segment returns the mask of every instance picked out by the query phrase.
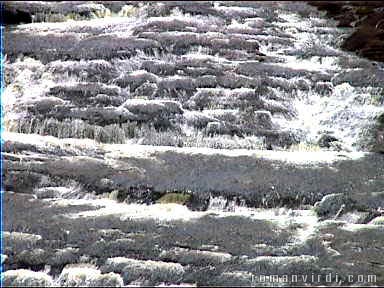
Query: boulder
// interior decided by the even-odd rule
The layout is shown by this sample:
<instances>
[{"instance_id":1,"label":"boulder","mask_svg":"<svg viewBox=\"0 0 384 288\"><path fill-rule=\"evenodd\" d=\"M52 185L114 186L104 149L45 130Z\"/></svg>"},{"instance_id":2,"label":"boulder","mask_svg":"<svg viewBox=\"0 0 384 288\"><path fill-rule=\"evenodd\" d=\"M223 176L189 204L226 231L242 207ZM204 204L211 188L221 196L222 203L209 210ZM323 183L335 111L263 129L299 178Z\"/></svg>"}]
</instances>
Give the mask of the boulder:
<instances>
[{"instance_id":1,"label":"boulder","mask_svg":"<svg viewBox=\"0 0 384 288\"><path fill-rule=\"evenodd\" d=\"M48 252L42 249L38 248L30 250L25 250L21 252L16 255L15 261L23 265L26 265L30 267L33 266L44 265L47 261L49 254Z\"/></svg>"},{"instance_id":2,"label":"boulder","mask_svg":"<svg viewBox=\"0 0 384 288\"><path fill-rule=\"evenodd\" d=\"M326 134L322 134L324 135L321 135L317 142L320 147L326 148L330 148L332 143L337 141L339 140L335 137L331 135Z\"/></svg>"},{"instance_id":3,"label":"boulder","mask_svg":"<svg viewBox=\"0 0 384 288\"><path fill-rule=\"evenodd\" d=\"M219 121L221 122L209 122L205 130L205 133L210 136L221 135L229 135L233 136L235 135L239 137L244 137L242 134L241 130L235 125L228 123L223 122Z\"/></svg>"},{"instance_id":4,"label":"boulder","mask_svg":"<svg viewBox=\"0 0 384 288\"><path fill-rule=\"evenodd\" d=\"M159 284L163 282L174 283L176 284L180 282L185 272L184 267L178 263L173 263L158 261L152 261L150 260L146 261L131 259L126 259L126 264L122 271L123 278L125 283L131 283L137 281L145 285L150 285Z\"/></svg>"},{"instance_id":5,"label":"boulder","mask_svg":"<svg viewBox=\"0 0 384 288\"><path fill-rule=\"evenodd\" d=\"M151 117L159 117L167 115L183 114L183 110L180 103L176 101L168 100L155 100L133 99L129 99L120 106L132 113L140 115L147 115Z\"/></svg>"},{"instance_id":6,"label":"boulder","mask_svg":"<svg viewBox=\"0 0 384 288\"><path fill-rule=\"evenodd\" d=\"M205 113L196 111L186 111L183 116L187 125L191 126L198 129L202 129L206 127L210 122L215 122L219 120L211 116L206 115Z\"/></svg>"},{"instance_id":7,"label":"boulder","mask_svg":"<svg viewBox=\"0 0 384 288\"><path fill-rule=\"evenodd\" d=\"M61 286L82 287L93 287L97 286L110 287L123 287L123 281L120 275L114 273L102 274L99 270L94 267L90 265L73 264L65 266L59 277L56 282Z\"/></svg>"},{"instance_id":8,"label":"boulder","mask_svg":"<svg viewBox=\"0 0 384 288\"><path fill-rule=\"evenodd\" d=\"M130 91L134 91L139 87L145 83L147 82L152 83L157 83L160 79L155 75L151 73L144 70L138 70L127 74L123 75L114 80L115 83L121 87L125 88L129 86L130 90Z\"/></svg>"},{"instance_id":9,"label":"boulder","mask_svg":"<svg viewBox=\"0 0 384 288\"><path fill-rule=\"evenodd\" d=\"M9 270L2 273L2 285L9 287L51 287L55 284L50 276L43 272L37 272L29 270L23 269L16 270Z\"/></svg>"},{"instance_id":10,"label":"boulder","mask_svg":"<svg viewBox=\"0 0 384 288\"><path fill-rule=\"evenodd\" d=\"M336 193L338 194L330 194L323 197L321 201L316 203L314 208L316 213L321 217L328 216L328 217L333 215L334 216L345 207L346 204L349 204L350 201L347 196L341 193Z\"/></svg>"}]
</instances>

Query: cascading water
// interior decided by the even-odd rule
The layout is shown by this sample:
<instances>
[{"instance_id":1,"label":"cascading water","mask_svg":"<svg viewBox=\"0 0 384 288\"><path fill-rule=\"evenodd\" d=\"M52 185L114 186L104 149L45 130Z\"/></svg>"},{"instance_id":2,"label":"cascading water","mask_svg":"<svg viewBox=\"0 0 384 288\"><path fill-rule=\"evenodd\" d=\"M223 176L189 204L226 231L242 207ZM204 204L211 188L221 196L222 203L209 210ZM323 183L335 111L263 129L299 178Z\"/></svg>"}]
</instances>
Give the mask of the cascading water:
<instances>
[{"instance_id":1,"label":"cascading water","mask_svg":"<svg viewBox=\"0 0 384 288\"><path fill-rule=\"evenodd\" d=\"M19 109L18 124L10 126L11 131L29 132L62 137L90 137L102 142L121 143L127 136L123 129L110 130L109 125L127 120L118 110L126 99L136 98L153 99L175 97L183 106L185 113L201 104L205 112L217 108L234 108L238 115L229 123L216 117L206 118L196 113L193 119L187 121L189 128L198 128L203 137L206 125L210 122L222 122L213 132L217 134L232 135L236 129L252 142L253 136L264 138L277 149L301 142L314 144L323 133L330 133L340 142L339 149L347 150L364 148L360 134L382 110L371 93L364 91L371 88L369 82L350 86L346 84L350 82L348 71L367 69L364 61L337 49L337 39L347 31L326 26L331 22L319 17L315 11L300 7L309 17L299 16L288 4L268 4L276 11L263 20L264 12L259 6L243 8L236 12L230 7L217 4L216 11L230 18L232 14L247 15L239 22L235 19L228 25L221 27L223 19L208 13L194 18L178 9L170 10L167 17L150 17L138 12L127 18L104 18L58 25L42 23L20 26L10 32L9 51L13 60L17 55L11 47L17 46L21 53L31 50L31 46L23 48L23 39L18 40L19 35L34 30L36 41L45 41L54 33L67 33L80 36L72 43L82 49L91 41L87 35L103 32L106 36L93 36L94 41L104 41L118 33L112 43L117 43L109 47L98 47L101 54L92 55L95 46L90 46L90 59L107 58L108 51L132 51L129 59L117 60L117 55L109 62L98 60L63 61L63 55L37 55L37 61L27 58L9 64L10 83L4 94L7 112L6 119L12 122L14 111ZM158 114L143 110L139 115L128 117L129 121L137 120L155 122L155 127L167 127L171 130L178 129L175 135L189 139L184 126L185 116L158 120ZM269 111L273 114L267 126L256 123L250 131L243 122L257 121L243 115L242 105L256 105L252 111ZM41 120L50 116L58 120L56 124L49 123L57 129L25 130L23 121L30 123L29 118L35 114ZM233 93L239 87L254 89L262 85L267 85L270 93L258 96ZM77 127L77 119L85 121L82 133L60 133L51 131L61 131L68 121ZM250 48L248 43L260 43L259 51L265 54L263 64L258 64L253 52L258 48ZM228 50L225 35L238 39L240 49ZM168 52L146 54L148 45L165 47ZM353 70L338 64L348 58L353 58ZM15 92L25 105L6 103L15 99ZM119 37L135 43L118 46ZM199 93L205 89L215 89L220 88L224 90L212 90L212 96ZM45 66L40 63L48 56L56 58ZM95 112L82 113L78 105L86 110L96 105ZM69 47L69 58L76 58L76 51ZM121 91L116 93L112 83L122 85ZM143 141L148 144L163 145L162 141ZM68 49L67 39L61 38L60 42L65 43L61 49ZM182 47L179 37L188 43L188 49ZM92 124L95 117L101 117L98 125ZM183 141L197 146L198 140ZM46 35L42 31L47 26L51 34ZM340 82L340 75L344 73L344 82ZM151 31L160 31L159 38ZM224 72L232 75L216 76ZM91 83L107 83L96 86ZM30 105L37 107L33 112ZM184 55L178 55L181 48ZM259 97L257 101L249 97ZM146 11L144 6L138 10Z\"/></svg>"},{"instance_id":2,"label":"cascading water","mask_svg":"<svg viewBox=\"0 0 384 288\"><path fill-rule=\"evenodd\" d=\"M24 1L23 5L9 1L6 12L15 17L5 29L5 89L2 95L5 131L3 184L5 189L4 246L1 257L5 270L5 285L113 286L132 285L262 285L257 275L277 275L281 285L328 285L325 278L316 283L303 277L324 276L332 270L346 282L350 273L368 273L366 266L377 276L377 283L384 283L381 264L383 240L382 213L380 209L384 203L384 157L376 151L383 151L380 133L383 124L383 65L340 50L340 42L353 30L340 28L313 7L301 2L138 2L52 3ZM299 281L283 281L285 275L299 274ZM368 258L357 261L356 252L365 254ZM331 284L340 285L333 277Z\"/></svg>"}]
</instances>

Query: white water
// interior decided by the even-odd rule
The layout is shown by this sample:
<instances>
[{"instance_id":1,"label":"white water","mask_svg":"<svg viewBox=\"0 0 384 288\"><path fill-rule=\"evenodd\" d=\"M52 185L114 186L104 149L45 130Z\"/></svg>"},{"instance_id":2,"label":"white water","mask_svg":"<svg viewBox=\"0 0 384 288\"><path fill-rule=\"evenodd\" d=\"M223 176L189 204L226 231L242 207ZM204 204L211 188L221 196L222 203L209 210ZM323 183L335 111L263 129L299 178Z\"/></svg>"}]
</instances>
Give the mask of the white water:
<instances>
[{"instance_id":1,"label":"white water","mask_svg":"<svg viewBox=\"0 0 384 288\"><path fill-rule=\"evenodd\" d=\"M304 136L303 142L315 144L320 135L325 132L333 134L342 142L344 150L348 151L359 150L360 132L373 121L372 117L383 111L382 107L371 103L372 95L345 83L334 87L331 94L323 96L311 88L307 90L296 89L296 95L291 102L297 114L293 119L286 119L276 114L271 121L284 130L297 129L301 130ZM276 44L272 41L261 41L260 51L270 57L277 57L280 62L275 64L277 72L281 68L303 69L309 72L327 73L332 76L344 69L339 65L340 57L357 57L342 51L336 46L337 40L343 32L335 27L335 23L327 19L322 18L316 10L300 6L302 10L311 9L311 17L303 18L294 12L294 5L289 3L279 5L279 21L273 24L273 28L265 28L266 31L284 33L294 41L293 46L282 44ZM207 16L195 18L176 9L167 17L153 17L148 19L142 14L133 14L129 18L117 16L100 18L84 21L70 21L62 23L38 23L19 25L18 29L34 33L60 33L72 31L81 38L89 37L92 31L102 31L108 35L112 33L119 38L131 37L135 28L145 23L154 23L160 20L172 23L172 21L187 21L199 26L204 20L207 25L220 22L217 17ZM80 80L72 76L62 77L56 81L49 72L44 72L44 67L39 62L26 57L22 62L17 62L11 65L18 73L13 83L7 86L3 95L7 121L12 121L16 119L26 117L25 113L14 112L14 106L21 102L28 103L32 101L39 101L50 88L58 84L76 83ZM218 55L212 56L205 55L206 51L200 49L199 51L190 51L180 59L202 60L209 59L215 63L235 67L246 60L228 60ZM229 15L236 13L247 15L253 13L253 8L243 7L226 7L216 3L215 9ZM299 77L288 79L290 85L295 85L295 81L302 81L310 86L316 84L316 80L312 79L309 74L304 77ZM248 29L251 22L240 23L234 19L226 28ZM123 74L127 72L123 69L132 69L134 76L142 70L126 67L118 62L117 69ZM127 137L121 129L116 129L115 133L119 134L114 139L123 139ZM285 92L274 89L278 97L286 98L291 96ZM138 59L128 61L136 61L139 66L141 60L152 59L143 53ZM185 135L190 135L190 127L184 128L181 124ZM158 58L171 59L170 55L162 53ZM34 80L36 72L43 73L41 79ZM87 129L102 129L100 128L84 127L84 135L88 135ZM314 56L300 57L307 52L314 54ZM294 52L294 56L286 52ZM219 24L215 29L221 29Z\"/></svg>"}]
</instances>

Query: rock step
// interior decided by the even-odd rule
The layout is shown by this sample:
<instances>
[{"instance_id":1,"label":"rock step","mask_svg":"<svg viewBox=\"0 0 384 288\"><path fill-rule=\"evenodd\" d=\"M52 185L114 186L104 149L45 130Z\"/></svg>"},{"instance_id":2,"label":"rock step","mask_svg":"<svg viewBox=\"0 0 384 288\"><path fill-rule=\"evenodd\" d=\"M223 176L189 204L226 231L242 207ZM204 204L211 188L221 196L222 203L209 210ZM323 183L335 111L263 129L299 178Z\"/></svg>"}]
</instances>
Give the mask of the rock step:
<instances>
[{"instance_id":1,"label":"rock step","mask_svg":"<svg viewBox=\"0 0 384 288\"><path fill-rule=\"evenodd\" d=\"M352 153L318 152L247 151L241 150L236 151L190 148L181 148L128 145L96 145L99 156L81 156L75 152L78 141L67 139L65 148L73 151L70 157L62 155L60 139L29 134L4 133L5 146L6 152L4 156L5 188L13 190L39 188L44 178L74 179L89 189L101 193L117 190L133 199L139 199L145 196L148 201L153 201L158 195L167 191L184 191L202 199L208 199L210 194L227 197L239 197L245 200L248 206L269 206L313 204L325 195L335 193L368 193L382 189L384 170L383 164L384 155L380 154L356 152ZM17 176L25 179L23 185L12 185L12 177ZM37 154L27 151L44 151L44 154ZM57 149L51 149L53 144Z\"/></svg>"}]
</instances>

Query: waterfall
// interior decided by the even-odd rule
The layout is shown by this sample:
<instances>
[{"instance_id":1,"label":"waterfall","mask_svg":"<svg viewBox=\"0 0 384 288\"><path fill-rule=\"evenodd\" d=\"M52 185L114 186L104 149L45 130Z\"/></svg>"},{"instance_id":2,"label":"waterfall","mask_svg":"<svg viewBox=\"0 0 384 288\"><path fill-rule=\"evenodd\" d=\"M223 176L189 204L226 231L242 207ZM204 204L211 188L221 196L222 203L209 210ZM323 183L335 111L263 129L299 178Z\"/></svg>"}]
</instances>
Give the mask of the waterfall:
<instances>
[{"instance_id":1,"label":"waterfall","mask_svg":"<svg viewBox=\"0 0 384 288\"><path fill-rule=\"evenodd\" d=\"M5 286L269 286L258 276L270 275L275 285L302 286L329 285L325 275L335 273L340 279L332 278L331 285L344 285L353 273L363 276L368 272L377 275L377 284L382 284L382 254L377 247L383 247L384 167L384 150L384 65L341 49L355 28L340 28L338 22L305 2L251 1L179 1L149 2L119 1L75 2L5 1L4 9L6 27L4 35L4 88L2 99L4 116L3 151L3 222L2 279ZM378 1L364 7L360 2L344 4L315 1L320 7L343 11L345 17L381 12ZM371 285L371 278L353 280L353 285ZM353 22L358 25L377 19L369 16ZM299 275L300 280L284 280L292 274Z\"/></svg>"}]
</instances>

